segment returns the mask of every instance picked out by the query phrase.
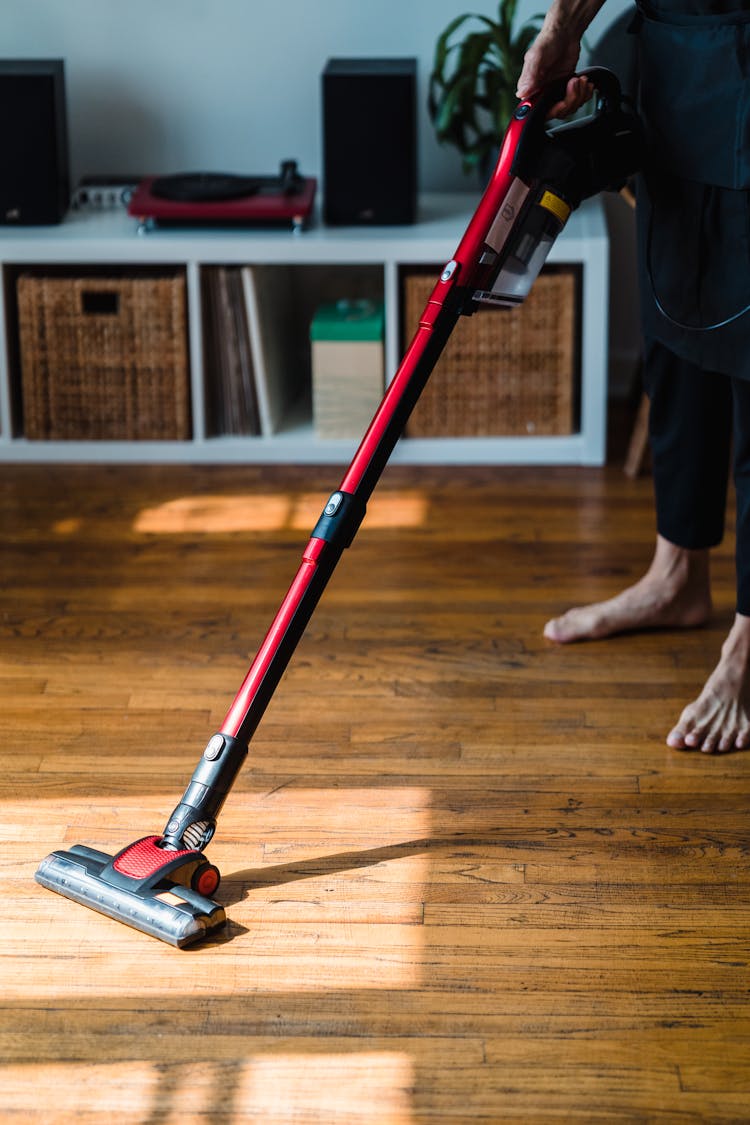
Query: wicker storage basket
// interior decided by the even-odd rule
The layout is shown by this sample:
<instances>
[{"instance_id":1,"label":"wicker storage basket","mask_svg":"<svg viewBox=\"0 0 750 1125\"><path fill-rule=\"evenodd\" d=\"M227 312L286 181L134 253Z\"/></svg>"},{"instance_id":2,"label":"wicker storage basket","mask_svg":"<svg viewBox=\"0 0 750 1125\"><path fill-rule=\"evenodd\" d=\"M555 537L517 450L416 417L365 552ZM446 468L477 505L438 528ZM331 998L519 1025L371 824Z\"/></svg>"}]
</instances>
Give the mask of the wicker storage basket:
<instances>
[{"instance_id":1,"label":"wicker storage basket","mask_svg":"<svg viewBox=\"0 0 750 1125\"><path fill-rule=\"evenodd\" d=\"M190 436L185 278L181 273L137 275L130 271L122 276L73 276L21 274L17 281L22 398L25 437L38 440L184 440Z\"/></svg>"},{"instance_id":2,"label":"wicker storage basket","mask_svg":"<svg viewBox=\"0 0 750 1125\"><path fill-rule=\"evenodd\" d=\"M453 436L560 435L573 433L576 396L578 356L577 329L577 270L559 266L542 272L525 303L515 310L486 308L459 321L414 411L406 432L411 437ZM414 273L405 276L403 296L404 324L409 339L414 331L434 285L434 276Z\"/></svg>"}]
</instances>

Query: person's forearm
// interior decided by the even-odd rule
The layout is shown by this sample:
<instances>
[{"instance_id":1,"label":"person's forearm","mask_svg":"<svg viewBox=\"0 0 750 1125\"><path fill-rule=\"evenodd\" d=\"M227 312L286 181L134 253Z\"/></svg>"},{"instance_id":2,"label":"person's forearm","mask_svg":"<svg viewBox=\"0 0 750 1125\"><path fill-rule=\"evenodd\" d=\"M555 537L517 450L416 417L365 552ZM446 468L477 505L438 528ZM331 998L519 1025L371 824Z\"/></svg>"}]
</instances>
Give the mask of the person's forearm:
<instances>
[{"instance_id":1,"label":"person's forearm","mask_svg":"<svg viewBox=\"0 0 750 1125\"><path fill-rule=\"evenodd\" d=\"M566 116L575 111L591 97L592 89L585 77L575 77L574 72L579 58L582 36L606 0L553 0L538 35L526 54L517 87L517 97L522 98L530 96L553 80L563 78L568 80L564 96L550 111L550 116Z\"/></svg>"},{"instance_id":2,"label":"person's forearm","mask_svg":"<svg viewBox=\"0 0 750 1125\"><path fill-rule=\"evenodd\" d=\"M580 39L594 18L607 0L553 0L544 20L544 30L552 30L566 33Z\"/></svg>"}]
</instances>

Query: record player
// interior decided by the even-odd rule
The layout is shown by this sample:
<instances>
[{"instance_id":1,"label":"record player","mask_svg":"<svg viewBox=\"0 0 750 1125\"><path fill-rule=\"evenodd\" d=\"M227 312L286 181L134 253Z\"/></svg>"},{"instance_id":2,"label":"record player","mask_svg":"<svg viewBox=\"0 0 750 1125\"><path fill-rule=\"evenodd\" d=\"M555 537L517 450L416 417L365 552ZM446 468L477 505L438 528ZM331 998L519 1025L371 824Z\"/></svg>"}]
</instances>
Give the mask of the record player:
<instances>
[{"instance_id":1,"label":"record player","mask_svg":"<svg viewBox=\"0 0 750 1125\"><path fill-rule=\"evenodd\" d=\"M222 173L199 172L146 178L137 185L128 205L128 214L138 219L140 233L163 226L192 225L283 226L300 232L308 223L312 213L316 189L316 180L299 174L296 161L283 161L277 176L251 176Z\"/></svg>"}]
</instances>

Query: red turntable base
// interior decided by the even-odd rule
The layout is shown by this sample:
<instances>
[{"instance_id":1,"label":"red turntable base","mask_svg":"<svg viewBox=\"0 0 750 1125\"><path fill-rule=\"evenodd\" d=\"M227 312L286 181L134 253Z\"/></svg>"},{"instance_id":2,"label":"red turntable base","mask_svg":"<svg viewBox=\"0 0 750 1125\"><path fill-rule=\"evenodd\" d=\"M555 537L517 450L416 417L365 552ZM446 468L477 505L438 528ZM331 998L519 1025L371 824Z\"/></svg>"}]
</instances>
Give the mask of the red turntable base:
<instances>
[{"instance_id":1,"label":"red turntable base","mask_svg":"<svg viewBox=\"0 0 750 1125\"><path fill-rule=\"evenodd\" d=\"M215 173L192 173L161 177L149 177L139 183L128 204L128 214L140 220L139 232L166 226L273 226L288 227L297 231L304 229L312 215L317 183L315 179L301 176L294 161L285 161L278 176L249 176Z\"/></svg>"}]
</instances>

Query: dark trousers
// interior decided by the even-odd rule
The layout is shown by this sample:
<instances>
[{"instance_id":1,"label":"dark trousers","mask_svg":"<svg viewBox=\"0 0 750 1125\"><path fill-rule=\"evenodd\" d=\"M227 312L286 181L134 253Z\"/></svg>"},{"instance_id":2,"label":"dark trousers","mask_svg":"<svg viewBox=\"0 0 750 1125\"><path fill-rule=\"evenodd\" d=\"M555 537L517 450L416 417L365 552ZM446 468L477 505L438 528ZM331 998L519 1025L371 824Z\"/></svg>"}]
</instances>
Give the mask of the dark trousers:
<instances>
[{"instance_id":1,"label":"dark trousers","mask_svg":"<svg viewBox=\"0 0 750 1125\"><path fill-rule=\"evenodd\" d=\"M669 541L684 548L708 548L718 545L724 534L727 491L731 453L736 495L737 522L736 527L737 612L750 617L750 381L703 370L674 354L659 342L647 340L644 352L644 385L650 400L650 431L658 532Z\"/></svg>"}]
</instances>

